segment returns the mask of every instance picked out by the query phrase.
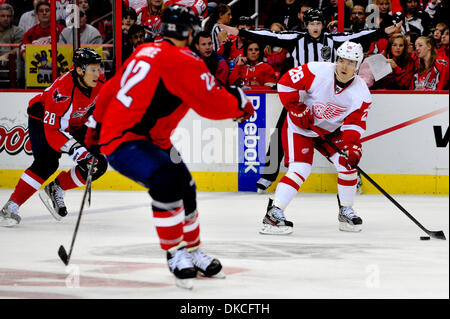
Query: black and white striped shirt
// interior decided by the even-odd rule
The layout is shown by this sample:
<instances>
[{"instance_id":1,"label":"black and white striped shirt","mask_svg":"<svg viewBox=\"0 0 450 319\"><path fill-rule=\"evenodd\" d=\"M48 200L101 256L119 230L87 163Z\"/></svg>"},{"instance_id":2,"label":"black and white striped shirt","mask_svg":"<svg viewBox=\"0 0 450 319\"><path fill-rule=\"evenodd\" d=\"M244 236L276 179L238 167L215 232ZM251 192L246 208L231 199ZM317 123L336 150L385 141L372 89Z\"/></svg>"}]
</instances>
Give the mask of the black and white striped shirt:
<instances>
[{"instance_id":1,"label":"black and white striped shirt","mask_svg":"<svg viewBox=\"0 0 450 319\"><path fill-rule=\"evenodd\" d=\"M356 33L330 33L326 32L322 33L320 37L316 39L312 38L307 32L302 32L290 31L278 33L271 32L270 30L259 30L253 31L241 29L239 35L249 40L261 42L269 45L282 47L288 50L291 54L294 60L294 67L305 64L309 62L334 62L336 57L336 50L341 44L348 40L360 43L367 49L370 44L383 36L383 33L378 30L366 30Z\"/></svg>"},{"instance_id":2,"label":"black and white striped shirt","mask_svg":"<svg viewBox=\"0 0 450 319\"><path fill-rule=\"evenodd\" d=\"M219 40L218 35L221 31L221 27L220 29L219 24L216 23L213 27L212 31L211 32L212 41L213 45L213 50L217 52L219 49L221 44Z\"/></svg>"}]
</instances>

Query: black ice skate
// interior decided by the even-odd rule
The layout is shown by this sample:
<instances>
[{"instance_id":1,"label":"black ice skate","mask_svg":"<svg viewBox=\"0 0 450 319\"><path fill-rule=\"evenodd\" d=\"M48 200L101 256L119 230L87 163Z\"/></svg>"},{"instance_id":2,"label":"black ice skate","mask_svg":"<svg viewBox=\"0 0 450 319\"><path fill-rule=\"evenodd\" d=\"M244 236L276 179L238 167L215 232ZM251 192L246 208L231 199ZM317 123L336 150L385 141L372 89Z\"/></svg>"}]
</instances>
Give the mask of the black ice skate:
<instances>
[{"instance_id":1,"label":"black ice skate","mask_svg":"<svg viewBox=\"0 0 450 319\"><path fill-rule=\"evenodd\" d=\"M0 226L7 227L12 227L20 223L21 219L22 218L18 215L19 211L18 212L19 207L16 203L11 200L8 200L8 201L1 210L0 213Z\"/></svg>"},{"instance_id":2,"label":"black ice skate","mask_svg":"<svg viewBox=\"0 0 450 319\"><path fill-rule=\"evenodd\" d=\"M178 287L188 289L193 289L193 280L197 275L197 271L193 263L191 256L187 250L184 245L180 245L167 251L167 258L168 264L170 271L174 274L175 278L175 282Z\"/></svg>"},{"instance_id":3,"label":"black ice skate","mask_svg":"<svg viewBox=\"0 0 450 319\"><path fill-rule=\"evenodd\" d=\"M286 219L283 213L283 210L278 207L273 205L273 201L271 198L267 208L267 212L263 220L263 225L260 231L261 234L278 235L287 235L293 233L293 222L286 220Z\"/></svg>"},{"instance_id":4,"label":"black ice skate","mask_svg":"<svg viewBox=\"0 0 450 319\"><path fill-rule=\"evenodd\" d=\"M222 266L219 260L215 258L209 256L197 246L187 250L190 252L195 269L201 272L204 276L208 277L212 277L222 279L226 277L222 271Z\"/></svg>"},{"instance_id":5,"label":"black ice skate","mask_svg":"<svg viewBox=\"0 0 450 319\"><path fill-rule=\"evenodd\" d=\"M67 210L64 201L64 191L57 180L56 180L47 185L44 189L40 190L39 195L40 198L49 211L56 220L59 221L67 215Z\"/></svg>"},{"instance_id":6,"label":"black ice skate","mask_svg":"<svg viewBox=\"0 0 450 319\"><path fill-rule=\"evenodd\" d=\"M338 218L339 222L339 228L341 231L354 232L360 232L362 229L362 219L355 214L355 212L352 207L348 206L346 207L342 207L341 205L339 212Z\"/></svg>"},{"instance_id":7,"label":"black ice skate","mask_svg":"<svg viewBox=\"0 0 450 319\"><path fill-rule=\"evenodd\" d=\"M265 194L268 188L271 186L272 182L272 181L266 179L261 177L256 183L257 191L260 194Z\"/></svg>"}]
</instances>

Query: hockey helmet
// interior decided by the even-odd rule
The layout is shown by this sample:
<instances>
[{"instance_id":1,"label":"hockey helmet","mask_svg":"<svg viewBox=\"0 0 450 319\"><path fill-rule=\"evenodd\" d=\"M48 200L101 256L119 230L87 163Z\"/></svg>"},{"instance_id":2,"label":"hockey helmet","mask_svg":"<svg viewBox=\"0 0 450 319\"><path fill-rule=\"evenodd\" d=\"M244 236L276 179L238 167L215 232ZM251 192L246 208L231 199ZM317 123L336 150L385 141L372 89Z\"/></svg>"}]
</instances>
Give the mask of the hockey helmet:
<instances>
[{"instance_id":1,"label":"hockey helmet","mask_svg":"<svg viewBox=\"0 0 450 319\"><path fill-rule=\"evenodd\" d=\"M337 50L337 57L339 57L357 62L356 68L356 72L359 68L363 60L364 56L363 48L362 48L361 44L349 41L345 41Z\"/></svg>"},{"instance_id":2,"label":"hockey helmet","mask_svg":"<svg viewBox=\"0 0 450 319\"><path fill-rule=\"evenodd\" d=\"M166 7L161 18L162 25L161 28L161 32L163 36L174 38L178 40L186 40L189 36L190 30L194 29L194 38L196 34L201 31L200 22L197 16L190 8L177 5Z\"/></svg>"},{"instance_id":3,"label":"hockey helmet","mask_svg":"<svg viewBox=\"0 0 450 319\"><path fill-rule=\"evenodd\" d=\"M312 8L308 10L304 13L303 18L305 25L308 25L309 22L315 21L319 21L323 23L324 23L324 18L323 13L321 10Z\"/></svg>"},{"instance_id":4,"label":"hockey helmet","mask_svg":"<svg viewBox=\"0 0 450 319\"><path fill-rule=\"evenodd\" d=\"M74 67L80 67L83 71L84 73L86 70L86 66L92 64L101 64L102 60L100 55L94 50L90 48L79 48L74 52L73 61Z\"/></svg>"}]
</instances>

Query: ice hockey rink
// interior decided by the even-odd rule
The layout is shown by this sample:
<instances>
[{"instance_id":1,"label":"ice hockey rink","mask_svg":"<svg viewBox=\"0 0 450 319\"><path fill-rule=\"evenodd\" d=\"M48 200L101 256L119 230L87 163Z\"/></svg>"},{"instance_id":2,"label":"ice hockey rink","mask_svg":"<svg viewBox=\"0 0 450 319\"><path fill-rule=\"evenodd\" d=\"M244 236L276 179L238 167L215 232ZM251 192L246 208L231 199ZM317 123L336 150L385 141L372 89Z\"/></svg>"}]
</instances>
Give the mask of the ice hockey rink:
<instances>
[{"instance_id":1,"label":"ice hockey rink","mask_svg":"<svg viewBox=\"0 0 450 319\"><path fill-rule=\"evenodd\" d=\"M14 228L0 228L0 298L75 299L79 298L160 299L292 299L353 298L357 299L424 298L449 298L449 241L437 240L420 241L418 237L426 235L383 195L357 195L355 209L365 222L362 233L346 233L338 231L336 194L298 194L286 211L286 217L294 222L294 233L289 236L266 236L258 233L265 211L268 195L245 193L199 192L198 199L203 247L208 253L221 259L227 279L198 278L192 291L175 287L173 276L169 273L165 256L159 245L152 219L149 194L141 191L92 191L92 205L86 208L82 218L70 265L66 267L56 254L60 244L69 249L82 197L83 189L66 192L66 202L70 215L61 222L55 222L35 194L21 209L22 223ZM447 237L449 233L449 196L393 195L399 202L429 230L444 230ZM1 189L0 202L6 202L12 190Z\"/></svg>"}]
</instances>

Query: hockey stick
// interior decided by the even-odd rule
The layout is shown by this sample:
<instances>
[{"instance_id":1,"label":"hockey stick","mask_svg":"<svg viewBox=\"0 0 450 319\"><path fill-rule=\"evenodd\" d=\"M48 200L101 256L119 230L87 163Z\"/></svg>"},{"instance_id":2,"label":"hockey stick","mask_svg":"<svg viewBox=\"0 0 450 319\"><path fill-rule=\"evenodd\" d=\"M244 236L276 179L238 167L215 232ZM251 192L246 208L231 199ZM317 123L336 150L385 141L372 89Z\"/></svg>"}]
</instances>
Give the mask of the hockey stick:
<instances>
[{"instance_id":1,"label":"hockey stick","mask_svg":"<svg viewBox=\"0 0 450 319\"><path fill-rule=\"evenodd\" d=\"M90 198L92 178L93 171L94 169L94 165L90 165L86 182L86 187L83 196L81 204L81 206L75 228L70 248L68 255L63 245L59 246L58 254L63 263L67 266L68 266L70 260L78 230L80 224L81 218L85 204L86 199L87 195L89 197L89 201L90 203Z\"/></svg>"},{"instance_id":2,"label":"hockey stick","mask_svg":"<svg viewBox=\"0 0 450 319\"><path fill-rule=\"evenodd\" d=\"M446 240L445 235L443 231L431 231L426 228L415 218L401 205L393 198L380 186L369 176L357 165L354 168L372 184L396 206L409 218L420 228L432 238ZM346 157L347 155L341 150L332 142L328 138L324 138L324 141L329 145L337 152L342 155Z\"/></svg>"}]
</instances>

